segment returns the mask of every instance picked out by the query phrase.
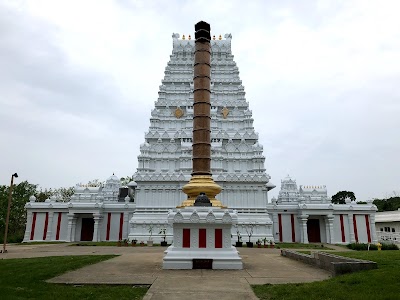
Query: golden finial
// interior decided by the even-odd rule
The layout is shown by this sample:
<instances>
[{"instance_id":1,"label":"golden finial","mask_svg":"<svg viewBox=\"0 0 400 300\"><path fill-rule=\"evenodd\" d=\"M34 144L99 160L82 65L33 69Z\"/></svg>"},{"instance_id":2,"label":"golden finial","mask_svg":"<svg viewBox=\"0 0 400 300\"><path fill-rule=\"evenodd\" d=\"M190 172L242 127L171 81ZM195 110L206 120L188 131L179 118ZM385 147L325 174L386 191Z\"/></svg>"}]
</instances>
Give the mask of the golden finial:
<instances>
[{"instance_id":1,"label":"golden finial","mask_svg":"<svg viewBox=\"0 0 400 300\"><path fill-rule=\"evenodd\" d=\"M214 34L213 36L213 40L215 40L216 39Z\"/></svg>"},{"instance_id":2,"label":"golden finial","mask_svg":"<svg viewBox=\"0 0 400 300\"><path fill-rule=\"evenodd\" d=\"M219 35L219 40L222 40L222 35Z\"/></svg>"},{"instance_id":3,"label":"golden finial","mask_svg":"<svg viewBox=\"0 0 400 300\"><path fill-rule=\"evenodd\" d=\"M188 40L191 40L191 35L188 35Z\"/></svg>"},{"instance_id":4,"label":"golden finial","mask_svg":"<svg viewBox=\"0 0 400 300\"><path fill-rule=\"evenodd\" d=\"M185 40L185 35L182 35L182 40Z\"/></svg>"}]
</instances>

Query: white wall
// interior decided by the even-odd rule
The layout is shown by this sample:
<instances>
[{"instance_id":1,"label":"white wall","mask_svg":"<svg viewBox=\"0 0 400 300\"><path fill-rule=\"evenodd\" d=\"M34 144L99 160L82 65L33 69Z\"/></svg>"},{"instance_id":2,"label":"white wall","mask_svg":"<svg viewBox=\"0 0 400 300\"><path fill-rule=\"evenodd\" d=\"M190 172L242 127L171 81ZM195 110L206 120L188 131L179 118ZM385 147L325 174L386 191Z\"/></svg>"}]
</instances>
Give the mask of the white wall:
<instances>
[{"instance_id":1,"label":"white wall","mask_svg":"<svg viewBox=\"0 0 400 300\"><path fill-rule=\"evenodd\" d=\"M291 221L291 215L289 214L281 214L282 224L282 238L283 242L292 242L292 238ZM279 222L278 224L278 232L279 230Z\"/></svg>"},{"instance_id":2,"label":"white wall","mask_svg":"<svg viewBox=\"0 0 400 300\"><path fill-rule=\"evenodd\" d=\"M43 234L45 221L46 213L44 212L37 212L36 215L36 220L34 236L33 240L36 241L42 241L43 239Z\"/></svg>"},{"instance_id":3,"label":"white wall","mask_svg":"<svg viewBox=\"0 0 400 300\"><path fill-rule=\"evenodd\" d=\"M62 214L60 228L60 234L59 239L60 241L64 241L68 238L67 237L68 221L67 212L63 212ZM55 235L54 238L55 240ZM58 216L57 217L58 219Z\"/></svg>"},{"instance_id":4,"label":"white wall","mask_svg":"<svg viewBox=\"0 0 400 300\"><path fill-rule=\"evenodd\" d=\"M381 231L381 228L384 233L385 231L385 227L390 227L390 233L400 233L400 222L382 222L380 223L376 223L376 231ZM396 229L395 230L395 232L392 232L392 228Z\"/></svg>"},{"instance_id":5,"label":"white wall","mask_svg":"<svg viewBox=\"0 0 400 300\"><path fill-rule=\"evenodd\" d=\"M368 243L368 239L367 230L365 219L365 215L361 215L357 214L356 217L357 224L358 238L358 242L361 243ZM371 228L370 229L371 231Z\"/></svg>"}]
</instances>

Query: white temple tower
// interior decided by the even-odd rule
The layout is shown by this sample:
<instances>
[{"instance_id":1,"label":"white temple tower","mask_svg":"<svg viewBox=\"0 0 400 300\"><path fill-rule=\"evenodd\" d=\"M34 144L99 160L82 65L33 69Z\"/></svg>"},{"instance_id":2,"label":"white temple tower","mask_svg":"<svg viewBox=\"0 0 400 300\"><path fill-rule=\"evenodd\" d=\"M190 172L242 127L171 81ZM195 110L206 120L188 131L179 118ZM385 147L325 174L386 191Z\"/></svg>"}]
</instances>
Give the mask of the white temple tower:
<instances>
[{"instance_id":1,"label":"white temple tower","mask_svg":"<svg viewBox=\"0 0 400 300\"><path fill-rule=\"evenodd\" d=\"M151 113L149 130L145 135L145 141L140 147L141 153L138 158L138 167L133 179L137 184L135 200L136 209L131 220L130 239L146 240L150 234L148 229L153 228L152 235L157 242L161 239L156 228L167 228L167 240L172 238L172 229L168 227L167 218L168 210L180 205L186 196L181 189L191 178L192 164L193 91L194 39L173 34L173 48L159 92L159 96ZM253 241L261 238L272 239L272 223L266 208L268 201L267 192L275 186L269 182L270 177L266 172L264 164L263 148L258 142L258 136L253 127L252 113L245 98L244 88L240 79L238 70L231 51L231 34L225 34L225 38L220 37L211 41L212 52L211 87L211 140L212 144L211 153L212 158L211 169L214 181L224 189L218 196L219 200L230 208L237 210L239 218L238 222L242 237L246 238L245 226L254 225ZM236 238L235 230L232 238Z\"/></svg>"}]
</instances>

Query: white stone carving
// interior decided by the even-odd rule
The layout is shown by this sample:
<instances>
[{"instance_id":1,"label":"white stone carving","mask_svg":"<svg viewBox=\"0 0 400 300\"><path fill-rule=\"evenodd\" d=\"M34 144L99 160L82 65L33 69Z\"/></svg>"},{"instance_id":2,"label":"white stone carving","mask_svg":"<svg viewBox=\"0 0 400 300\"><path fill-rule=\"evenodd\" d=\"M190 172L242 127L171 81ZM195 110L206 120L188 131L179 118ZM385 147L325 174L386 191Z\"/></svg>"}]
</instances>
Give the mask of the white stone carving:
<instances>
[{"instance_id":1,"label":"white stone carving","mask_svg":"<svg viewBox=\"0 0 400 300\"><path fill-rule=\"evenodd\" d=\"M215 216L211 210L207 215L206 218L206 222L209 223L214 223L216 219Z\"/></svg>"},{"instance_id":2,"label":"white stone carving","mask_svg":"<svg viewBox=\"0 0 400 300\"><path fill-rule=\"evenodd\" d=\"M198 223L200 219L200 218L197 212L195 210L192 215L190 217L190 221L193 223Z\"/></svg>"},{"instance_id":3,"label":"white stone carving","mask_svg":"<svg viewBox=\"0 0 400 300\"><path fill-rule=\"evenodd\" d=\"M179 222L183 221L183 217L181 213L179 212L178 211L174 217L174 222Z\"/></svg>"}]
</instances>

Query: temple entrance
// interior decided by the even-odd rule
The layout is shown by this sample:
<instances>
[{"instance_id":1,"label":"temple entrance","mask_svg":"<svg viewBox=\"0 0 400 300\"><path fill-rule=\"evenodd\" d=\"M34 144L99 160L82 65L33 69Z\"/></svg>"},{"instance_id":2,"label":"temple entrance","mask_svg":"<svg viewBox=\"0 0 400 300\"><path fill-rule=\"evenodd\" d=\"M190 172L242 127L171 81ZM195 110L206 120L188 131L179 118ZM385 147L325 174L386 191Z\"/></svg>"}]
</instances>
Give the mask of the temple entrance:
<instances>
[{"instance_id":1,"label":"temple entrance","mask_svg":"<svg viewBox=\"0 0 400 300\"><path fill-rule=\"evenodd\" d=\"M92 218L82 218L81 238L81 241L92 241L93 239L94 223L94 219Z\"/></svg>"},{"instance_id":2,"label":"temple entrance","mask_svg":"<svg viewBox=\"0 0 400 300\"><path fill-rule=\"evenodd\" d=\"M308 219L307 222L307 227L308 241L312 243L317 243L321 242L320 227L320 223L319 219Z\"/></svg>"}]
</instances>

